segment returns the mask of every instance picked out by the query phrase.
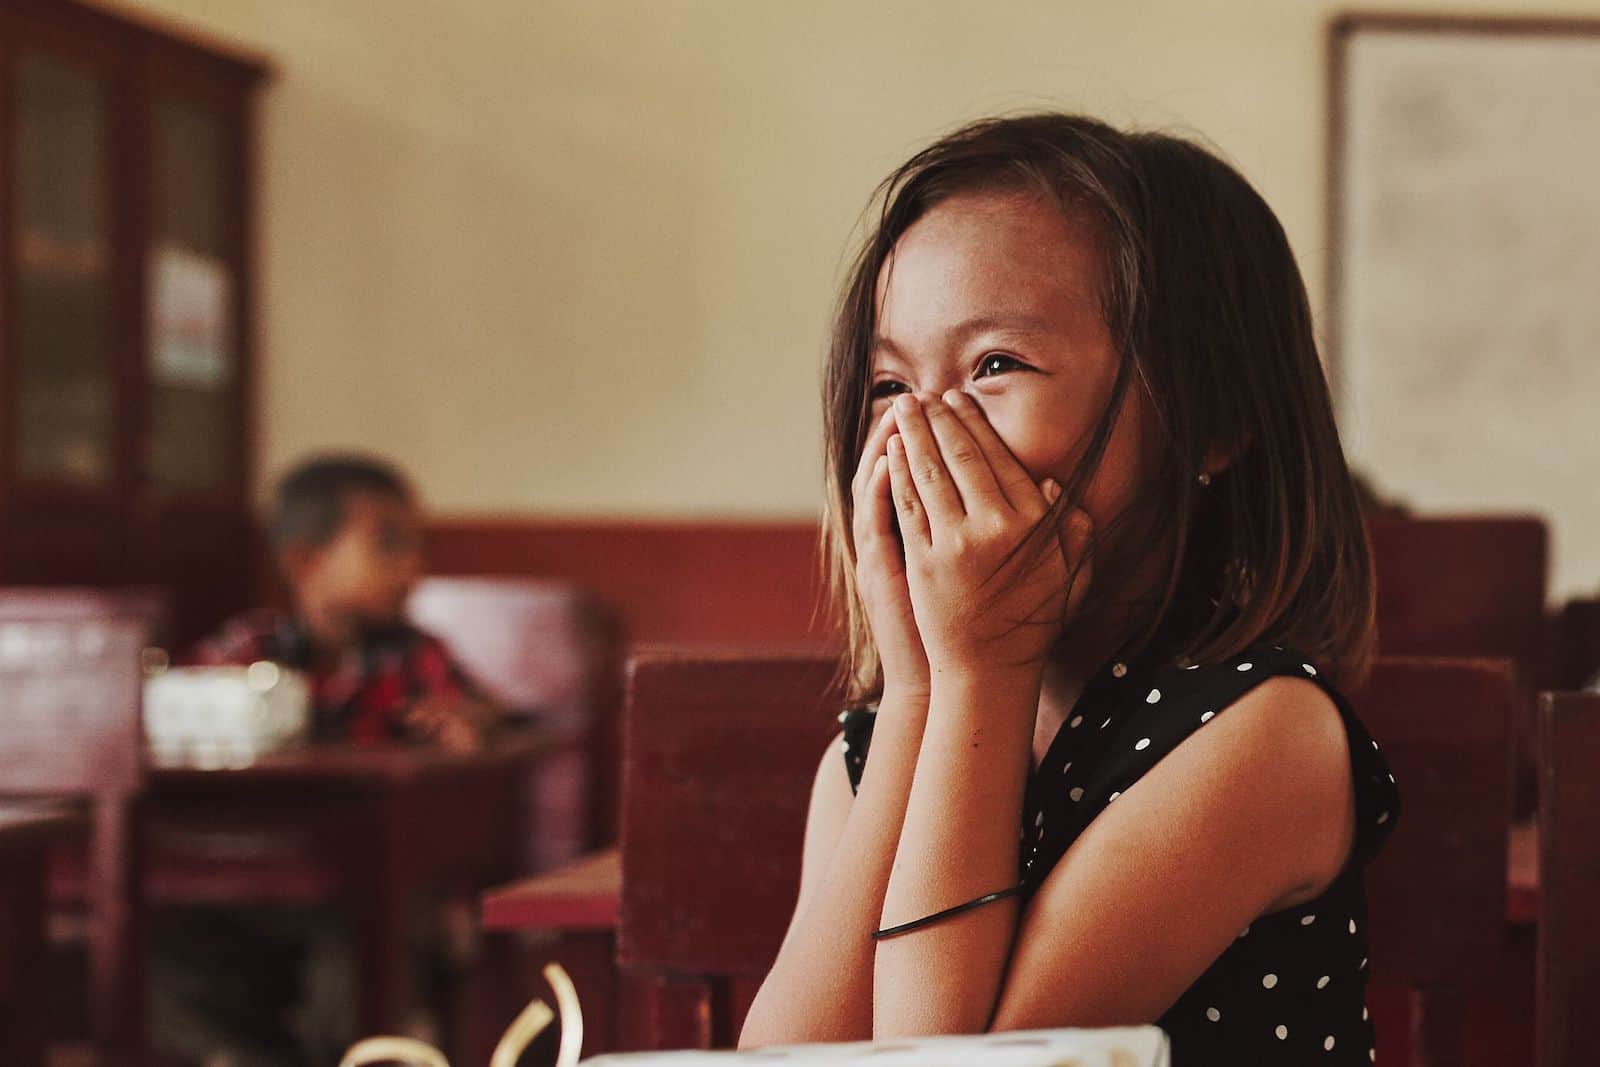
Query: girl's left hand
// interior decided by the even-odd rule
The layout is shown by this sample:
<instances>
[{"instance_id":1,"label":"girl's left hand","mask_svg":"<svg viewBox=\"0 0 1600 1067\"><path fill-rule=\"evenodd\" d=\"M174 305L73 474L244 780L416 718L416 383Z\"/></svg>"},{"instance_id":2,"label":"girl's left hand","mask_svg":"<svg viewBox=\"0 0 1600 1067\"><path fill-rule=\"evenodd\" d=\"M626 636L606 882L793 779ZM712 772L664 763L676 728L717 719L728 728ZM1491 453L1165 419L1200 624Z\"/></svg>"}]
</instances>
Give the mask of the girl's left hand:
<instances>
[{"instance_id":1,"label":"girl's left hand","mask_svg":"<svg viewBox=\"0 0 1600 1067\"><path fill-rule=\"evenodd\" d=\"M1059 495L1061 487L1050 478L1037 485L1000 438L976 402L958 389L940 399L901 394L894 399L899 432L888 441L891 490L905 546L910 599L933 675L1037 670L1088 586L1089 567L1081 564L1093 525L1088 515L1078 508L1034 561L1016 551Z\"/></svg>"}]
</instances>

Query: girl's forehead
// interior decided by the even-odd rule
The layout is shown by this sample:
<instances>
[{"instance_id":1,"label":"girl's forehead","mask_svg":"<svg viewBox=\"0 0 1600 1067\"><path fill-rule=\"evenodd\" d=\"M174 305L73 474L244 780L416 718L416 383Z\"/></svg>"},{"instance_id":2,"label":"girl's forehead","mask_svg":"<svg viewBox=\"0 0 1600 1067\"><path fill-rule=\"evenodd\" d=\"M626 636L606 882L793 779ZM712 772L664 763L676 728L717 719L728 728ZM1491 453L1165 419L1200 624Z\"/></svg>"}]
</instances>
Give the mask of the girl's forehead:
<instances>
[{"instance_id":1,"label":"girl's forehead","mask_svg":"<svg viewBox=\"0 0 1600 1067\"><path fill-rule=\"evenodd\" d=\"M877 296L878 335L892 342L899 331L951 330L984 320L992 325L1012 324L1057 332L1075 330L1086 315L1098 318L1099 247L1091 226L1070 220L1055 202L1036 195L988 193L954 196L929 210L900 237L878 273Z\"/></svg>"}]
</instances>

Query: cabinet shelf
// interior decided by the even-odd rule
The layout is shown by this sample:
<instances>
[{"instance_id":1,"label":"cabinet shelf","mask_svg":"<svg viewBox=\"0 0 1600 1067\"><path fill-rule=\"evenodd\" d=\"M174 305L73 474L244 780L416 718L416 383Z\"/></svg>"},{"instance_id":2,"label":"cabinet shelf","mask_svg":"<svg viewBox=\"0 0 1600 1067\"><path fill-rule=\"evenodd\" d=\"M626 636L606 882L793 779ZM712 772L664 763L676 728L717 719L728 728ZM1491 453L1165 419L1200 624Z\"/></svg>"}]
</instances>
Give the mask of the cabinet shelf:
<instances>
[{"instance_id":1,"label":"cabinet shelf","mask_svg":"<svg viewBox=\"0 0 1600 1067\"><path fill-rule=\"evenodd\" d=\"M0 0L0 414L0 584L160 584L172 592L172 639L189 638L253 599L257 558L250 513L253 410L252 161L255 98L267 72L263 63L75 0Z\"/></svg>"}]
</instances>

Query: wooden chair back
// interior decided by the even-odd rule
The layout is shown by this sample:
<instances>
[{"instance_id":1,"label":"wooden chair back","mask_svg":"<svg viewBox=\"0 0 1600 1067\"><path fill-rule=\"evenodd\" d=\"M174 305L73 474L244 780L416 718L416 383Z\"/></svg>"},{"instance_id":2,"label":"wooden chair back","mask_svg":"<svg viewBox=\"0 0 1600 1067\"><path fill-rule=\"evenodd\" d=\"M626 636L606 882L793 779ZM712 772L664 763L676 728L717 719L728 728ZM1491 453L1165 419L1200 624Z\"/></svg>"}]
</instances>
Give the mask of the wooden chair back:
<instances>
[{"instance_id":1,"label":"wooden chair back","mask_svg":"<svg viewBox=\"0 0 1600 1067\"><path fill-rule=\"evenodd\" d=\"M1377 585L1377 623L1380 654L1504 658L1514 662L1516 697L1513 737L1516 770L1514 804L1518 813L1531 813L1534 802L1534 697L1538 690L1550 687L1557 659L1545 606L1549 572L1549 530L1542 517L1512 516L1368 517L1367 524L1373 547Z\"/></svg>"},{"instance_id":2,"label":"wooden chair back","mask_svg":"<svg viewBox=\"0 0 1600 1067\"><path fill-rule=\"evenodd\" d=\"M1366 873L1373 979L1412 990L1411 1049L1413 1063L1448 1064L1463 1062L1465 993L1499 977L1505 962L1507 853L1511 808L1512 756L1509 744L1514 695L1511 664L1504 660L1379 656L1367 684L1350 697L1394 771L1401 793L1401 810L1391 838Z\"/></svg>"},{"instance_id":3,"label":"wooden chair back","mask_svg":"<svg viewBox=\"0 0 1600 1067\"><path fill-rule=\"evenodd\" d=\"M1600 599L1574 598L1563 605L1552 621L1555 633L1552 643L1556 659L1547 686L1552 690L1580 690L1600 676Z\"/></svg>"},{"instance_id":4,"label":"wooden chair back","mask_svg":"<svg viewBox=\"0 0 1600 1067\"><path fill-rule=\"evenodd\" d=\"M527 715L568 736L571 747L544 760L533 784L531 823L538 829L527 860L534 870L553 869L593 849L616 842L620 786L621 678L624 642L623 628L616 615L584 588L563 581L498 576L492 577L430 577L417 584L407 608L412 622L443 640L466 673L512 713Z\"/></svg>"},{"instance_id":5,"label":"wooden chair back","mask_svg":"<svg viewBox=\"0 0 1600 1067\"><path fill-rule=\"evenodd\" d=\"M1548 527L1538 516L1431 517L1374 517L1367 519L1378 580L1377 620L1382 655L1427 655L1508 658L1515 661L1520 675L1526 675L1540 661L1548 572Z\"/></svg>"},{"instance_id":6,"label":"wooden chair back","mask_svg":"<svg viewBox=\"0 0 1600 1067\"><path fill-rule=\"evenodd\" d=\"M1540 910L1536 953L1536 1064L1540 1067L1577 1067L1593 1063L1592 1013L1600 1003L1600 773L1600 692L1560 692L1540 694L1541 761L1539 827Z\"/></svg>"},{"instance_id":7,"label":"wooden chair back","mask_svg":"<svg viewBox=\"0 0 1600 1067\"><path fill-rule=\"evenodd\" d=\"M835 686L836 657L815 652L769 653L642 650L631 658L627 674L623 794L622 887L618 932L618 962L632 973L648 978L640 1043L651 1048L732 1046L755 990L774 959L797 895L804 824L812 777L825 746L836 731L842 696Z\"/></svg>"},{"instance_id":8,"label":"wooden chair back","mask_svg":"<svg viewBox=\"0 0 1600 1067\"><path fill-rule=\"evenodd\" d=\"M142 947L140 941L141 883L135 812L145 773L142 734L142 655L161 613L161 599L147 592L119 593L80 589L0 589L0 792L16 795L69 797L88 801L92 819L86 889L90 923L90 1021L95 1041L111 1062L136 1062L143 1053Z\"/></svg>"}]
</instances>

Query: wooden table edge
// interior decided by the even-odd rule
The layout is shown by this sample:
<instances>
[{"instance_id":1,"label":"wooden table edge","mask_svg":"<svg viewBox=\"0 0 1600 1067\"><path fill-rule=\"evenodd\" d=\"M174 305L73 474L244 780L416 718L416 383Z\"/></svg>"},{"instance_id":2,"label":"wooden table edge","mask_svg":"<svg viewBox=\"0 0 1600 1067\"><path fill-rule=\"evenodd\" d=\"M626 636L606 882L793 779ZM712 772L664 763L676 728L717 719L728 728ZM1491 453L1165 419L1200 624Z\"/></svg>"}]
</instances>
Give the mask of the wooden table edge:
<instances>
[{"instance_id":1,"label":"wooden table edge","mask_svg":"<svg viewBox=\"0 0 1600 1067\"><path fill-rule=\"evenodd\" d=\"M480 895L480 918L486 930L523 930L580 931L613 930L617 923L620 899L621 864L619 848L612 848L579 858L566 866L487 891Z\"/></svg>"}]
</instances>

